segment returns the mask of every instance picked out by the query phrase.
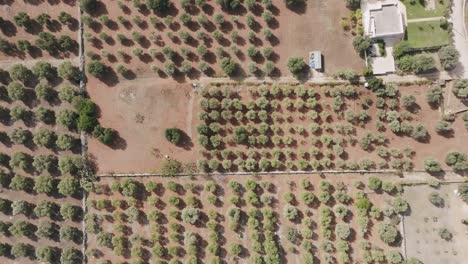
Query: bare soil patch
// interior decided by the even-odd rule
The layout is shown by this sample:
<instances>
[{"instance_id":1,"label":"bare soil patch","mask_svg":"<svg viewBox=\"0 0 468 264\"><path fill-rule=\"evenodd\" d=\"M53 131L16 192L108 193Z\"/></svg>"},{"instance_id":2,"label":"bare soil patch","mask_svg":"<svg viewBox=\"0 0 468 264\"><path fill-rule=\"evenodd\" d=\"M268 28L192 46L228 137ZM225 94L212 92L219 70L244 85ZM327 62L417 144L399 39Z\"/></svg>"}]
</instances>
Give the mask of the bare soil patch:
<instances>
[{"instance_id":1,"label":"bare soil patch","mask_svg":"<svg viewBox=\"0 0 468 264\"><path fill-rule=\"evenodd\" d=\"M191 116L193 96L190 84L179 84L169 80L156 80L152 78L143 78L136 81L123 82L117 86L110 88L99 82L92 82L88 84L88 89L91 99L98 104L101 110L100 122L106 127L110 127L118 131L120 137L114 146L109 147L100 143L95 138L90 138L89 145L89 151L92 158L98 166L98 171L103 173L116 172L150 172L155 170L166 156L186 162L194 161L198 155L195 149L195 144L189 136L193 134ZM164 130L170 127L177 127L186 133L181 146L176 146L167 141L164 136Z\"/></svg>"}]
</instances>

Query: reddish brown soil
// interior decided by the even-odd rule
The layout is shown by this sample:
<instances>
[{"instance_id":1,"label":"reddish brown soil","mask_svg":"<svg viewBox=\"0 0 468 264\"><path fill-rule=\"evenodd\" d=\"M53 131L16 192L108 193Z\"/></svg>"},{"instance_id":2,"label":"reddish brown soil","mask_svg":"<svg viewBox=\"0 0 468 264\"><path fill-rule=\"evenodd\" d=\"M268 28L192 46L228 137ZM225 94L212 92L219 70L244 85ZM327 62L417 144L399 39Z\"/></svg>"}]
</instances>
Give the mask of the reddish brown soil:
<instances>
[{"instance_id":1,"label":"reddish brown soil","mask_svg":"<svg viewBox=\"0 0 468 264\"><path fill-rule=\"evenodd\" d=\"M360 175L345 174L341 175L327 175L323 177L316 175L280 175L253 177L222 176L209 178L201 177L157 178L159 177L147 178L133 177L141 183L152 181L163 186L155 193L150 194L141 192L144 202L151 196L162 200L160 209L165 215L168 220L160 223L165 248L177 245L169 236L170 230L170 223L177 223L184 226L184 231L192 231L198 234L204 240L199 243L200 247L199 253L201 262L208 263L213 256L207 249L207 245L209 230L206 226L207 218L195 226L183 223L169 216L169 211L176 209L168 201L171 196L181 197L186 203L189 196L193 196L201 202L200 208L207 217L210 210L214 210L221 216L219 222L222 227L219 232L221 244L220 257L230 263L234 261L230 251L231 244L240 243L244 248L244 255L238 260L242 263L251 263L250 257L253 252L250 234L253 229L245 224L241 226L241 231L235 232L229 226L230 219L227 213L233 206L229 199L234 195L232 191L228 186L229 181L234 180L245 186L246 180L253 179L258 183L267 182L272 186L270 190L262 189L261 194L265 194L273 197L272 208L278 218L276 234L277 242L281 250L283 263L300 263L303 250L301 246L294 245L286 239L286 227L292 227L302 231L304 218L310 216L314 223L312 243L316 248L313 253L317 261L324 262L325 254L320 248L321 243L327 240L322 235L319 226L319 207L323 206L318 201L310 208L302 202L300 194L304 191L300 184L303 179L309 180L314 187L310 189L316 196L319 191L319 182L324 178L336 187L338 182L344 182L348 192L354 199L357 189L352 185L355 178L366 182L369 175ZM292 222L284 218L283 209L286 204L284 196L288 192L293 192L297 201L296 207L302 212L297 222ZM90 249L97 249L103 253L99 258L90 258L90 261L107 260L112 262L123 261L124 257L116 256L111 249L97 246L96 235L90 234L88 245ZM385 219L371 219L372 223L367 241L374 247L382 248L385 252L389 249L399 250L399 247L390 247L381 242L376 231L376 225ZM112 233L118 222L112 220L112 212L124 210L112 208L101 211L91 208L89 212L108 217L102 224L105 231ZM150 224L142 219L141 223L122 223L131 228L131 234L138 235L148 240L151 234ZM218 185L218 191L216 195L220 201L216 206L210 204L207 200L208 192L203 190L203 186L208 179L214 180ZM356 233L350 243L351 249L351 263L360 263L362 259L358 243L364 240ZM383 209L393 198L387 194L376 194L370 193L369 198L379 209ZM129 198L117 193L110 193L91 194L89 200L107 199L112 200L129 200ZM354 215L345 221L337 219L336 223L348 223L357 232L357 224L355 206L349 205ZM177 194L166 188L169 181L173 181L181 185L185 190ZM246 193L242 197L244 202L239 208L246 213L255 208L246 202ZM157 208L150 206L146 201L140 207L141 212L148 213ZM151 255L152 242L142 246L149 251L148 262L154 261L158 258ZM101 178L101 184L109 186L119 178ZM382 179L392 181L399 181L395 176L387 175L382 175ZM292 253L287 250L291 247L296 248L300 253ZM198 191L189 191L187 186L194 186ZM188 256L183 254L178 260L183 261ZM265 205L257 208L261 209L269 206ZM365 189L365 193L369 193L369 189ZM331 208L336 203L332 201Z\"/></svg>"},{"instance_id":2,"label":"reddish brown soil","mask_svg":"<svg viewBox=\"0 0 468 264\"><path fill-rule=\"evenodd\" d=\"M69 36L76 41L78 41L78 8L76 4L76 0L64 0L57 1L3 1L11 4L6 4L2 3L0 6L0 15L4 20L8 21L10 26L5 28L0 34L0 37L4 38L11 42L15 43L19 40L28 40L33 46L38 34L42 31L51 33L58 38L63 35ZM20 12L26 12L31 19L36 19L40 14L44 13L48 14L51 18L52 23L49 27L36 24L32 28L31 32L26 32L24 28L16 26L14 22L14 16ZM52 57L47 51L43 51L36 47L29 53L18 53L11 56L0 53L0 60L50 59ZM58 16L62 11L66 12L74 18L73 22L69 25L63 25L58 20ZM76 49L72 52L67 54L62 53L53 56L57 58L72 58L77 56L78 52L78 48L76 45Z\"/></svg>"},{"instance_id":3,"label":"reddish brown soil","mask_svg":"<svg viewBox=\"0 0 468 264\"><path fill-rule=\"evenodd\" d=\"M120 138L115 146L111 147L106 146L91 137L89 143L89 152L97 165L99 172L146 172L155 170L166 155L185 162L195 161L199 155L195 151L192 127L192 108L193 94L189 85L185 84L179 84L169 80L165 81L157 81L150 79L141 79L137 82L128 81L111 88L99 82L90 82L88 90L92 100L100 106L101 112L100 122L103 126L112 128L118 131ZM170 127L177 127L186 133L181 146L176 146L168 142L164 137L164 130ZM142 116L139 122L137 115ZM196 118L196 113L193 113L193 118Z\"/></svg>"},{"instance_id":4,"label":"reddish brown soil","mask_svg":"<svg viewBox=\"0 0 468 264\"><path fill-rule=\"evenodd\" d=\"M273 122L282 128L284 134L279 134L283 139L289 135L298 143L291 146L283 145L273 146L292 150L298 158L300 150L308 152L313 146L309 138L319 138L325 134L334 138L340 137L333 125L339 122L347 122L344 118L344 111L351 109L357 114L361 109L360 102L367 97L372 99L373 103L367 111L371 119L363 125L355 125L356 132L349 136L340 136L345 139L344 149L346 153L343 159L347 162L352 161L357 162L364 158L372 160L382 169L389 168L392 158L385 161L377 156L375 149L377 145L366 151L358 143L365 133L378 133L375 123L377 119L376 96L368 90L362 87L355 87L359 95L357 99L345 99L346 107L336 114L332 109L333 97L325 95L325 91L340 88L320 87L313 87L318 93L318 103L321 109L329 112L331 116L328 122L331 127L326 133L322 132L315 136L309 132L309 127L312 122L308 114L309 110L302 112L295 110L289 110L285 108L284 99L280 102L281 106L280 110L274 113L281 114L285 119L290 118L288 122ZM463 142L467 140L467 134L462 120L459 116L452 125L453 133L446 135L441 135L435 132L436 123L442 118L439 110L431 108L425 101L425 91L426 85L413 85L399 87L401 96L415 95L417 104L416 111L410 114L410 121L412 125L421 124L428 130L429 135L426 141L419 142L408 136L396 135L386 125L386 129L383 133L387 139L385 146L386 150L397 149L401 152L407 147L411 148L415 153L413 157L404 157L412 160L415 169L423 169L424 158L432 157L441 162L443 168L448 168L444 163L445 155L451 151L467 151L463 147ZM222 137L228 149L232 150L241 149L245 154L248 148L241 145L231 144L229 139L232 135L233 125L228 123L225 130L227 135ZM307 131L302 135L289 131L286 127L296 127L297 125L302 126ZM253 99L246 89L243 89L240 95L245 104ZM331 150L322 144L317 147L324 153ZM258 146L257 151L265 150L271 151L271 145L263 148ZM258 125L244 120L241 125ZM377 164L383 160L386 166L381 167ZM400 104L399 113L406 111ZM197 113L202 109L196 104ZM319 125L323 126L324 122L319 120ZM300 99L292 98L293 103ZM357 140L355 145L350 139ZM334 162L340 159L334 157Z\"/></svg>"},{"instance_id":5,"label":"reddish brown soil","mask_svg":"<svg viewBox=\"0 0 468 264\"><path fill-rule=\"evenodd\" d=\"M197 46L202 43L195 38L198 30L208 33L209 39L204 42L211 52L204 58L213 70L210 76L221 75L219 64L220 59L216 54L216 49L221 48L231 56L241 66L243 74L250 75L248 66L252 61L247 54L247 49L252 45L248 39L249 28L246 24L246 17L248 13L254 15L257 25L254 30L257 38L255 45L261 53L264 47L272 47L274 51L273 60L277 68L276 76L287 76L291 75L287 67L287 60L294 55L308 59L308 51L317 50L322 51L324 58L325 72L331 74L339 70L351 69L360 72L364 67L363 61L359 57L354 50L351 43L352 35L343 31L340 26L340 18L349 14L344 2L339 0L321 2L308 1L306 6L293 11L287 8L283 1L274 1L275 6L272 10L275 19L269 26L262 18L262 7L252 12L244 8L237 14L239 22L235 23L231 20L233 16L221 10L215 1L208 1L207 7L202 10L196 8L191 11L193 24L188 26L181 24L179 17L186 12L177 2L170 13L174 17L172 29L163 24L164 18L158 17L162 25L157 29L150 23L151 11L139 11L129 2L124 2L127 7L124 11L118 7L118 1L107 1L100 14L107 14L112 22L109 26L100 24L98 17L95 17L96 26L87 29L86 33L91 33L96 39L92 42L86 41L85 50L97 54L94 58L101 59L115 71L118 64L122 64L133 72L128 76L158 76L168 78L161 72L157 74L151 72L151 65L163 70L167 61L161 52L164 47L170 47L180 54L174 60L178 68L185 61L180 49L185 48L194 53L186 60L192 63L193 71L187 75L188 79L196 79L201 75L197 66L202 59L196 54ZM208 26L200 26L197 21L197 16L204 13L212 23ZM183 30L187 31L193 38L186 44L176 36ZM214 17L218 14L223 14L226 22L222 27L214 24ZM138 44L131 39L133 30L140 33L146 38ZM262 33L265 28L270 28L275 36L272 41L267 40ZM216 29L224 33L224 39L220 43L211 36ZM230 33L237 30L241 39L237 43L233 43ZM129 39L128 44L123 45L117 38L117 34L123 34ZM256 59L257 67L262 69L266 59L261 55ZM106 42L99 39L99 34L103 32L112 37L112 40ZM135 56L131 52L136 48L140 48L145 52L139 58ZM137 15L145 22L140 26L136 25L132 20ZM123 26L118 20L119 15L125 17L129 22L127 26ZM231 45L237 46L241 52L237 55L230 50ZM100 57L102 51L110 52L111 56L107 58ZM125 52L126 58L120 58L116 52ZM160 55L154 56L149 52L154 48ZM183 74L176 76L179 81L185 80ZM172 40L168 37L169 32L176 37Z\"/></svg>"},{"instance_id":6,"label":"reddish brown soil","mask_svg":"<svg viewBox=\"0 0 468 264\"><path fill-rule=\"evenodd\" d=\"M152 85L154 79L141 79L138 87L132 82L126 82L116 87L110 88L98 82L89 84L91 98L101 106L102 115L101 120L104 126L109 126L120 132L123 144L113 149L105 146L92 139L90 141L90 151L98 166L98 171L102 173L151 172L158 168L165 155L186 162L194 162L201 157L197 133L195 127L198 122L197 114L200 110L198 103L201 97L193 93L188 85L182 85L167 81L156 86ZM424 158L432 157L439 161L444 168L448 168L443 161L449 151L466 151L462 147L467 135L462 121L459 116L453 124L453 133L448 136L439 135L435 131L435 126L441 115L438 109L431 108L425 101L425 84L399 87L401 95L415 95L419 110L410 114L412 124L422 124L428 129L429 136L427 141L419 142L408 136L396 135L387 128L384 134L388 141L385 146L386 150L397 149L401 151L409 146L415 153L411 160L415 169L423 169ZM285 132L283 138L289 134L298 144L292 147L282 146L283 149L290 148L298 157L299 150L309 151L312 146L310 139L313 135L309 132L302 135L286 131L286 127L302 126L308 131L311 121L307 112L303 113L296 110L286 110L282 101L283 107L279 113L292 118L291 122L278 123ZM376 98L374 94L364 88L356 87L360 97L354 100L346 99L347 108L359 112L361 108L360 103L362 99L368 97L374 101L367 111L371 119L363 126L354 126L356 133L352 137L358 142L366 132L377 132L375 125L377 109L375 105ZM352 144L348 142L344 147L346 154L344 161L358 161L365 158L372 160L377 164L376 168L389 168L391 159L385 161L386 166L378 166L383 159L377 156L376 150L364 151L359 144ZM323 94L329 87L313 87L319 92L318 103L331 114L330 124L333 130L335 123L344 121L343 111L337 114L331 109L333 98ZM185 147L178 147L171 144L163 137L163 130L173 126L181 129L190 137L190 143ZM250 95L245 86L241 93L244 103L249 102ZM240 149L246 152L247 148L236 145L227 145L230 150ZM228 124L228 134L222 138L227 142L231 139L232 130ZM144 115L143 123L136 123L136 114ZM341 136L329 129L328 135L334 137ZM272 147L263 148L259 147L257 151L264 150L272 151ZM328 149L324 146L319 146L322 152ZM323 133L317 136L319 140ZM400 112L405 111L401 107Z\"/></svg>"}]
</instances>

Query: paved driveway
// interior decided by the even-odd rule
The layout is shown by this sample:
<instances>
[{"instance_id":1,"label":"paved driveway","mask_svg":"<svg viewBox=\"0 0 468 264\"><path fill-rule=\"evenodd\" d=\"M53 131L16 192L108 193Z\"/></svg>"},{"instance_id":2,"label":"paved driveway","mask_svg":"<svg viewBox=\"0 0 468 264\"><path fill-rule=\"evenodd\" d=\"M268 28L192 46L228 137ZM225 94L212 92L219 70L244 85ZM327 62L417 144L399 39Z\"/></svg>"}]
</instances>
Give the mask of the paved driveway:
<instances>
[{"instance_id":1,"label":"paved driveway","mask_svg":"<svg viewBox=\"0 0 468 264\"><path fill-rule=\"evenodd\" d=\"M466 31L464 19L464 0L453 0L451 20L453 24L454 44L460 54L460 64L451 72L457 77L464 78L468 78L468 37Z\"/></svg>"}]
</instances>

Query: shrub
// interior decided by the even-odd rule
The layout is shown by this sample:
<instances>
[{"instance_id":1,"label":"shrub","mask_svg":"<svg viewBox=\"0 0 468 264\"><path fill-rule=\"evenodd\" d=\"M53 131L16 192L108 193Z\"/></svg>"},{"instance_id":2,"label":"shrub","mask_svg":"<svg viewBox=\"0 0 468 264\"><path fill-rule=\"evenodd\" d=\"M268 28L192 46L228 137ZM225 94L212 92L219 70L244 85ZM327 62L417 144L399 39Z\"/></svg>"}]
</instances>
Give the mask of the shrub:
<instances>
[{"instance_id":1,"label":"shrub","mask_svg":"<svg viewBox=\"0 0 468 264\"><path fill-rule=\"evenodd\" d=\"M459 79L455 81L453 86L452 89L453 94L458 97L466 99L467 97L468 99L468 79Z\"/></svg>"},{"instance_id":2,"label":"shrub","mask_svg":"<svg viewBox=\"0 0 468 264\"><path fill-rule=\"evenodd\" d=\"M429 72L436 69L434 60L431 56L420 54L421 55L417 55L413 56L413 60L412 67L413 72L417 74Z\"/></svg>"},{"instance_id":3,"label":"shrub","mask_svg":"<svg viewBox=\"0 0 468 264\"><path fill-rule=\"evenodd\" d=\"M117 135L116 131L110 128L105 128L99 125L96 125L93 131L93 137L97 138L101 143L108 145L112 143L115 139Z\"/></svg>"},{"instance_id":4,"label":"shrub","mask_svg":"<svg viewBox=\"0 0 468 264\"><path fill-rule=\"evenodd\" d=\"M180 143L181 138L182 134L181 130L177 128L169 128L165 130L165 138L170 142L176 145Z\"/></svg>"},{"instance_id":5,"label":"shrub","mask_svg":"<svg viewBox=\"0 0 468 264\"><path fill-rule=\"evenodd\" d=\"M371 41L369 37L365 36L359 36L361 35L357 36L353 39L353 46L357 52L361 54L365 52L370 46L371 45Z\"/></svg>"},{"instance_id":6,"label":"shrub","mask_svg":"<svg viewBox=\"0 0 468 264\"><path fill-rule=\"evenodd\" d=\"M442 88L438 85L432 85L426 92L426 101L430 104L434 105L438 105L441 101L442 100L443 94Z\"/></svg>"},{"instance_id":7,"label":"shrub","mask_svg":"<svg viewBox=\"0 0 468 264\"><path fill-rule=\"evenodd\" d=\"M436 192L431 192L428 198L430 202L434 205L438 207L442 207L444 204L444 199Z\"/></svg>"},{"instance_id":8,"label":"shrub","mask_svg":"<svg viewBox=\"0 0 468 264\"><path fill-rule=\"evenodd\" d=\"M458 192L463 201L468 203L468 183L466 182L462 183L458 186Z\"/></svg>"},{"instance_id":9,"label":"shrub","mask_svg":"<svg viewBox=\"0 0 468 264\"><path fill-rule=\"evenodd\" d=\"M107 70L107 66L101 62L99 61L93 60L88 63L87 72L97 78L101 78L103 77Z\"/></svg>"},{"instance_id":10,"label":"shrub","mask_svg":"<svg viewBox=\"0 0 468 264\"><path fill-rule=\"evenodd\" d=\"M296 57L291 57L293 58L289 58L287 65L291 73L296 77L297 77L303 73L307 67L307 65L303 59L304 58Z\"/></svg>"},{"instance_id":11,"label":"shrub","mask_svg":"<svg viewBox=\"0 0 468 264\"><path fill-rule=\"evenodd\" d=\"M439 228L438 233L441 238L448 241L452 239L453 236L451 232L446 228Z\"/></svg>"},{"instance_id":12,"label":"shrub","mask_svg":"<svg viewBox=\"0 0 468 264\"><path fill-rule=\"evenodd\" d=\"M386 258L389 264L399 264L403 262L403 258L400 253L396 250L391 250L386 254Z\"/></svg>"},{"instance_id":13,"label":"shrub","mask_svg":"<svg viewBox=\"0 0 468 264\"><path fill-rule=\"evenodd\" d=\"M396 43L393 48L393 56L396 58L394 59L398 59L407 54L411 49L411 47L407 41L401 41L397 43Z\"/></svg>"},{"instance_id":14,"label":"shrub","mask_svg":"<svg viewBox=\"0 0 468 264\"><path fill-rule=\"evenodd\" d=\"M191 207L190 206L185 208L184 208L181 213L181 218L183 222L192 224L192 225L196 223L200 218L200 212L197 208Z\"/></svg>"},{"instance_id":15,"label":"shrub","mask_svg":"<svg viewBox=\"0 0 468 264\"><path fill-rule=\"evenodd\" d=\"M381 189L382 183L382 181L377 177L373 176L369 178L368 183L368 187L372 190L377 191Z\"/></svg>"},{"instance_id":16,"label":"shrub","mask_svg":"<svg viewBox=\"0 0 468 264\"><path fill-rule=\"evenodd\" d=\"M165 176L174 176L177 174L181 173L183 170L182 163L174 159L165 159L162 164L161 167L161 174Z\"/></svg>"},{"instance_id":17,"label":"shrub","mask_svg":"<svg viewBox=\"0 0 468 264\"><path fill-rule=\"evenodd\" d=\"M438 53L442 67L446 70L453 70L458 62L460 55L459 53L454 46L443 46L438 52Z\"/></svg>"},{"instance_id":18,"label":"shrub","mask_svg":"<svg viewBox=\"0 0 468 264\"><path fill-rule=\"evenodd\" d=\"M405 201L402 197L398 196L398 198L397 196L393 202L393 206L396 212L400 213L404 213L405 212L409 209L409 205L406 200Z\"/></svg>"},{"instance_id":19,"label":"shrub","mask_svg":"<svg viewBox=\"0 0 468 264\"><path fill-rule=\"evenodd\" d=\"M466 154L458 152L452 152L448 153L445 159L446 164L452 167L453 169L458 170L463 170L467 168L468 168L468 163L467 159Z\"/></svg>"}]
</instances>

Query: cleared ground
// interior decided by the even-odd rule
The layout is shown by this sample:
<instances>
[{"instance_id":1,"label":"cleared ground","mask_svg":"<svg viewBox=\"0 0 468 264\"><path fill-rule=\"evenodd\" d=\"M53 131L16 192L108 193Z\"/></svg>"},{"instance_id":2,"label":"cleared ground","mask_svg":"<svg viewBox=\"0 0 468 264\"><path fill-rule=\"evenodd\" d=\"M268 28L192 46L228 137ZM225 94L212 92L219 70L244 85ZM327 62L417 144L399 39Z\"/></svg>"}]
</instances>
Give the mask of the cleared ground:
<instances>
[{"instance_id":1,"label":"cleared ground","mask_svg":"<svg viewBox=\"0 0 468 264\"><path fill-rule=\"evenodd\" d=\"M112 148L102 144L90 137L90 145L89 152L97 167L99 172L133 172L154 171L166 155L185 162L196 160L197 154L191 141L192 115L196 118L196 113L192 114L193 93L191 91L191 86L187 84L178 84L171 80L163 81L149 78L136 81L123 82L114 87L108 87L99 82L90 82L88 90L92 100L99 105L101 112L100 122L103 126L110 127L118 131L120 138ZM164 137L164 130L169 127L177 127L186 133L184 146L180 147L172 145Z\"/></svg>"},{"instance_id":2,"label":"cleared ground","mask_svg":"<svg viewBox=\"0 0 468 264\"><path fill-rule=\"evenodd\" d=\"M424 185L405 187L404 197L410 203L411 213L404 217L407 257L416 257L424 263L447 263L460 264L465 263L468 258L468 253L465 248L468 243L468 237L465 232L466 228L461 222L468 214L468 205L461 200L455 193L457 189L458 184L446 184L437 189ZM430 203L428 197L431 192L437 192L444 200L444 207L437 207ZM450 241L445 240L440 237L438 233L439 228L446 228L452 233L453 237Z\"/></svg>"}]
</instances>

